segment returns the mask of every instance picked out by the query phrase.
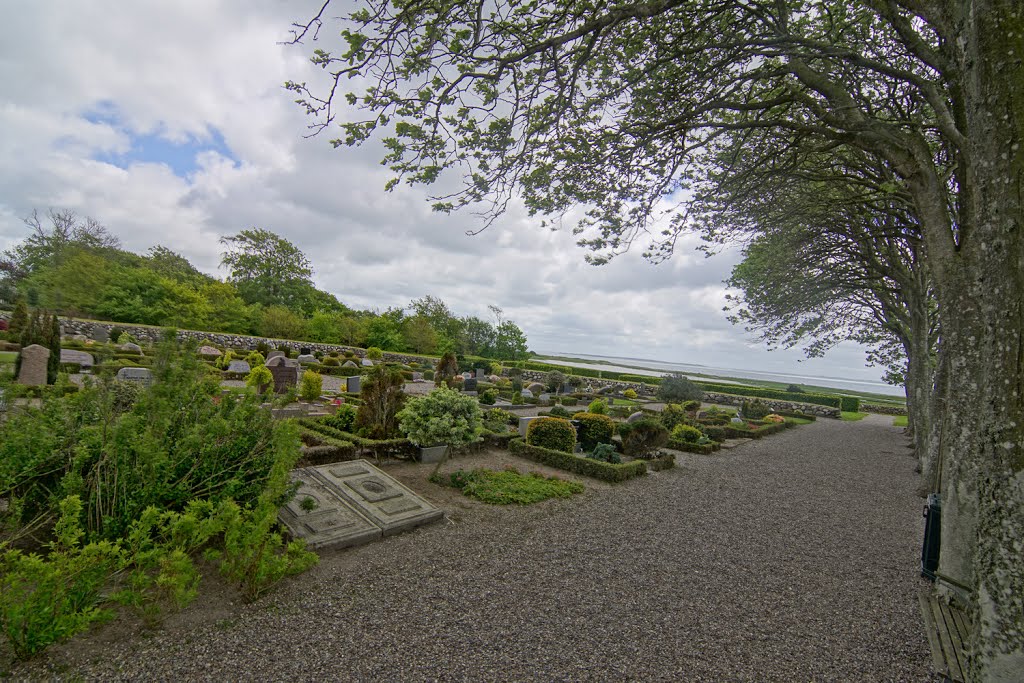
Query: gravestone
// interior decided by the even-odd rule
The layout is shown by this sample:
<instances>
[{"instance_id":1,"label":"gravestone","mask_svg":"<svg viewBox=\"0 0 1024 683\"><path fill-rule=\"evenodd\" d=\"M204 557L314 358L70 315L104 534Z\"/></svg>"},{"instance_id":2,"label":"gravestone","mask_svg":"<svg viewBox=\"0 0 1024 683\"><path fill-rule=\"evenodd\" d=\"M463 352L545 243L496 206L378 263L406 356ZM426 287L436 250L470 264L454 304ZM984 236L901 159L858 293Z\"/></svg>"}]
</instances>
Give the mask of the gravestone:
<instances>
[{"instance_id":1,"label":"gravestone","mask_svg":"<svg viewBox=\"0 0 1024 683\"><path fill-rule=\"evenodd\" d=\"M130 342L123 344L119 347L122 352L135 354L140 356L144 355L142 349L139 345L134 343Z\"/></svg>"},{"instance_id":2,"label":"gravestone","mask_svg":"<svg viewBox=\"0 0 1024 683\"><path fill-rule=\"evenodd\" d=\"M248 374L251 370L251 368L247 361L241 360L232 360L229 364L227 371L231 373Z\"/></svg>"},{"instance_id":3,"label":"gravestone","mask_svg":"<svg viewBox=\"0 0 1024 683\"><path fill-rule=\"evenodd\" d=\"M641 410L633 413L625 420L629 423L633 423L638 421L644 418L644 414Z\"/></svg>"},{"instance_id":4,"label":"gravestone","mask_svg":"<svg viewBox=\"0 0 1024 683\"><path fill-rule=\"evenodd\" d=\"M272 350L267 355L267 362L274 358L279 357L286 357L285 352L278 350Z\"/></svg>"},{"instance_id":5,"label":"gravestone","mask_svg":"<svg viewBox=\"0 0 1024 683\"><path fill-rule=\"evenodd\" d=\"M360 362L362 366L367 367L372 367L374 364L372 360L368 358L362 358Z\"/></svg>"},{"instance_id":6,"label":"gravestone","mask_svg":"<svg viewBox=\"0 0 1024 683\"><path fill-rule=\"evenodd\" d=\"M106 327L99 325L94 325L91 330L90 337L95 341L103 343L109 341L109 332Z\"/></svg>"},{"instance_id":7,"label":"gravestone","mask_svg":"<svg viewBox=\"0 0 1024 683\"><path fill-rule=\"evenodd\" d=\"M79 365L82 370L91 369L95 363L94 357L89 353L82 351L70 349L61 349L60 363L74 363Z\"/></svg>"},{"instance_id":8,"label":"gravestone","mask_svg":"<svg viewBox=\"0 0 1024 683\"><path fill-rule=\"evenodd\" d=\"M361 376L353 376L346 378L346 393L361 393Z\"/></svg>"},{"instance_id":9,"label":"gravestone","mask_svg":"<svg viewBox=\"0 0 1024 683\"><path fill-rule=\"evenodd\" d=\"M468 372L464 372L460 375L464 381L467 380L472 379L473 377L472 373Z\"/></svg>"},{"instance_id":10,"label":"gravestone","mask_svg":"<svg viewBox=\"0 0 1024 683\"><path fill-rule=\"evenodd\" d=\"M415 382L423 381L423 377L424 377L422 372L415 372L415 370L412 374L412 380Z\"/></svg>"},{"instance_id":11,"label":"gravestone","mask_svg":"<svg viewBox=\"0 0 1024 683\"><path fill-rule=\"evenodd\" d=\"M21 363L17 383L32 386L47 385L47 367L50 349L37 344L32 344L22 349L20 353Z\"/></svg>"},{"instance_id":12,"label":"gravestone","mask_svg":"<svg viewBox=\"0 0 1024 683\"><path fill-rule=\"evenodd\" d=\"M299 483L298 494L279 512L279 518L296 538L304 538L309 548L342 547L363 543L439 520L444 516L442 512L391 477L363 460L293 470L290 477Z\"/></svg>"},{"instance_id":13,"label":"gravestone","mask_svg":"<svg viewBox=\"0 0 1024 683\"><path fill-rule=\"evenodd\" d=\"M275 356L266 362L266 367L270 370L274 383L274 392L280 394L287 393L289 389L297 386L301 369L297 361L285 358L282 354L282 356Z\"/></svg>"},{"instance_id":14,"label":"gravestone","mask_svg":"<svg viewBox=\"0 0 1024 683\"><path fill-rule=\"evenodd\" d=\"M357 368L359 367L355 362L351 360L347 360L346 362L342 364L342 367L349 368Z\"/></svg>"},{"instance_id":15,"label":"gravestone","mask_svg":"<svg viewBox=\"0 0 1024 683\"><path fill-rule=\"evenodd\" d=\"M524 437L526 436L529 424L533 421L540 418L540 416L531 416L527 417L519 417L519 434Z\"/></svg>"},{"instance_id":16,"label":"gravestone","mask_svg":"<svg viewBox=\"0 0 1024 683\"><path fill-rule=\"evenodd\" d=\"M311 354L300 354L296 360L301 364L309 364L316 363L317 359Z\"/></svg>"},{"instance_id":17,"label":"gravestone","mask_svg":"<svg viewBox=\"0 0 1024 683\"><path fill-rule=\"evenodd\" d=\"M90 339L86 335L80 334L73 334L68 337L69 340L77 342L84 343Z\"/></svg>"},{"instance_id":18,"label":"gravestone","mask_svg":"<svg viewBox=\"0 0 1024 683\"><path fill-rule=\"evenodd\" d=\"M520 395L524 398L532 398L533 396L532 392L526 389L522 389L524 390L521 390Z\"/></svg>"},{"instance_id":19,"label":"gravestone","mask_svg":"<svg viewBox=\"0 0 1024 683\"><path fill-rule=\"evenodd\" d=\"M476 379L481 380L486 379L486 373L485 369L481 368L477 368L476 371Z\"/></svg>"},{"instance_id":20,"label":"gravestone","mask_svg":"<svg viewBox=\"0 0 1024 683\"><path fill-rule=\"evenodd\" d=\"M548 401L551 399L551 395L547 393L541 393L538 398L539 400L543 402Z\"/></svg>"},{"instance_id":21,"label":"gravestone","mask_svg":"<svg viewBox=\"0 0 1024 683\"><path fill-rule=\"evenodd\" d=\"M530 384L526 387L530 392L535 393L543 392L546 388L544 384L535 382Z\"/></svg>"},{"instance_id":22,"label":"gravestone","mask_svg":"<svg viewBox=\"0 0 1024 683\"><path fill-rule=\"evenodd\" d=\"M148 368L134 367L126 367L120 369L116 375L116 380L134 382L142 385L148 387L152 385L152 373Z\"/></svg>"},{"instance_id":23,"label":"gravestone","mask_svg":"<svg viewBox=\"0 0 1024 683\"><path fill-rule=\"evenodd\" d=\"M196 353L203 358L217 358L222 355L220 351L216 348L208 345L200 346Z\"/></svg>"},{"instance_id":24,"label":"gravestone","mask_svg":"<svg viewBox=\"0 0 1024 683\"><path fill-rule=\"evenodd\" d=\"M463 391L477 391L477 378L469 378L464 380L463 385Z\"/></svg>"}]
</instances>

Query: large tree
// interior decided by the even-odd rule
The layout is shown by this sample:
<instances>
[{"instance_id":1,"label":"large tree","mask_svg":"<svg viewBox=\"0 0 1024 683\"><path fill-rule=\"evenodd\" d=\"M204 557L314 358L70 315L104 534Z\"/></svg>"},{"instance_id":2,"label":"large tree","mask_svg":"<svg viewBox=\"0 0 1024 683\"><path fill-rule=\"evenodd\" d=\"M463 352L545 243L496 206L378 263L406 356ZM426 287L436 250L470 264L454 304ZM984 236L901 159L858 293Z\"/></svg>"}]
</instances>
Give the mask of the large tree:
<instances>
[{"instance_id":1,"label":"large tree","mask_svg":"<svg viewBox=\"0 0 1024 683\"><path fill-rule=\"evenodd\" d=\"M284 306L299 310L305 302L310 291L314 289L311 280L312 270L310 261L296 246L286 239L266 229L250 228L230 236L222 237L220 241L227 249L222 254L221 265L229 270L229 281L236 286L243 299L248 303L255 303L265 306Z\"/></svg>"},{"instance_id":2,"label":"large tree","mask_svg":"<svg viewBox=\"0 0 1024 683\"><path fill-rule=\"evenodd\" d=\"M319 128L333 123L342 98L369 114L361 121L346 115L339 144L359 144L387 126L387 163L409 182L433 182L449 167L463 170L464 188L435 199L440 211L484 201L496 217L517 192L532 212L555 216L582 205L581 241L600 250L597 260L626 247L669 207L685 198L688 185L721 162L720 152L746 131L768 132L781 150L810 137L876 157L892 168L919 225L941 318L940 367L948 366L949 408L942 441L944 510L941 573L969 586L975 629L969 648L972 679L1009 679L1024 668L1024 565L1019 561L1024 525L1024 262L1024 14L1017 0L774 0L656 0L617 4L557 0L546 3L370 0L347 17L341 53L319 48L312 59L331 75L323 93L289 82ZM296 40L315 37L330 2L311 21L296 28ZM654 254L671 247L673 232L689 228L681 217L652 245ZM345 93L347 83L368 84L366 91Z\"/></svg>"}]
</instances>

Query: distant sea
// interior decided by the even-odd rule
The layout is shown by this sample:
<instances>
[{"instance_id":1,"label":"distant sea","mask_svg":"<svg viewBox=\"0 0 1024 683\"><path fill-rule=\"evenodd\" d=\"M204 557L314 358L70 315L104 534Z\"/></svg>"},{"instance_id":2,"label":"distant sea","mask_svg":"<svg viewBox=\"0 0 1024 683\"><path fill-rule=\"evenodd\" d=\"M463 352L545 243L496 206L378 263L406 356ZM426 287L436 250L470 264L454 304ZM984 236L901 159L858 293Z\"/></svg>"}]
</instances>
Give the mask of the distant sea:
<instances>
[{"instance_id":1,"label":"distant sea","mask_svg":"<svg viewBox=\"0 0 1024 683\"><path fill-rule=\"evenodd\" d=\"M568 366L625 372L630 372L637 375L660 376L668 372L678 372L689 375L698 375L778 382L788 384L802 384L903 397L905 389L876 381L827 376L817 376L783 373L775 373L681 363L676 363L647 359L623 357L610 357L576 353L553 353L544 355L560 356L603 362L595 363L556 360L544 361Z\"/></svg>"}]
</instances>

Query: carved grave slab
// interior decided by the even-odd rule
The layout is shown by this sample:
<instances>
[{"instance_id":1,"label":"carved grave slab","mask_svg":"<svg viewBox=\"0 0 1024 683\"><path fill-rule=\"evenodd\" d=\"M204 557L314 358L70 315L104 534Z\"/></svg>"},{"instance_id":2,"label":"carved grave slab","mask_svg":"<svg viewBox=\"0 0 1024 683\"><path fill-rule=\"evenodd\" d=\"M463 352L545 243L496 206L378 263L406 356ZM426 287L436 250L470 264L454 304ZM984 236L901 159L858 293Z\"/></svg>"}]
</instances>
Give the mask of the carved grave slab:
<instances>
[{"instance_id":1,"label":"carved grave slab","mask_svg":"<svg viewBox=\"0 0 1024 683\"><path fill-rule=\"evenodd\" d=\"M286 525L294 537L306 539L307 547L314 549L329 547L345 547L365 543L382 537L382 530L336 494L332 486L321 481L308 468L291 471L292 479L300 482L296 496L279 513L279 520ZM310 498L316 507L308 503L302 504Z\"/></svg>"}]
</instances>

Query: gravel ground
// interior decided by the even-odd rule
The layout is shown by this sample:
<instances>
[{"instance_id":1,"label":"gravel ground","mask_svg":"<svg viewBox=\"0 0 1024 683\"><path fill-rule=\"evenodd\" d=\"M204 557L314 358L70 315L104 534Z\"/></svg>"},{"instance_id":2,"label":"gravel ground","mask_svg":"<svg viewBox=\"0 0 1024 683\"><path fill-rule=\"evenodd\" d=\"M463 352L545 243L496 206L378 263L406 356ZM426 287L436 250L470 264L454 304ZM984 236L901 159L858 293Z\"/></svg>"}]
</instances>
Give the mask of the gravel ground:
<instances>
[{"instance_id":1,"label":"gravel ground","mask_svg":"<svg viewBox=\"0 0 1024 683\"><path fill-rule=\"evenodd\" d=\"M712 456L686 455L677 468L615 486L596 484L580 497L523 508L494 508L456 497L425 482L426 466L405 465L394 473L448 509L448 521L356 549L325 553L319 566L248 607L208 600L171 619L157 632L116 639L99 631L10 672L14 677L62 676L85 679L190 680L363 680L921 681L934 680L916 599L922 522L913 461L890 417L872 417L853 423L825 420ZM454 465L473 466L472 455Z\"/></svg>"}]
</instances>

